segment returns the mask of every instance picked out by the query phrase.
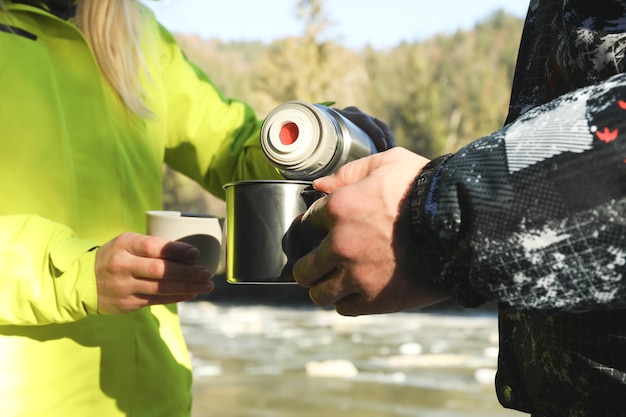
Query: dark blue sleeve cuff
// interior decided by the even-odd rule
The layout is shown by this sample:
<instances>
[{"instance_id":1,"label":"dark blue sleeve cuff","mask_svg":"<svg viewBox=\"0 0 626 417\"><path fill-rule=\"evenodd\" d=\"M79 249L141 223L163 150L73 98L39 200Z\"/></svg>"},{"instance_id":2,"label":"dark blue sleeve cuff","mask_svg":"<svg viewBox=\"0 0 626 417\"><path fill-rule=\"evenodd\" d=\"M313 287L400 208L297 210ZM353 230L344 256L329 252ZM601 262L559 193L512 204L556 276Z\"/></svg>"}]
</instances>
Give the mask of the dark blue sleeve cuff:
<instances>
[{"instance_id":1,"label":"dark blue sleeve cuff","mask_svg":"<svg viewBox=\"0 0 626 417\"><path fill-rule=\"evenodd\" d=\"M486 298L474 290L469 280L469 260L458 249L460 245L455 235L449 232L443 233L438 232L442 225L438 224L438 212L437 195L440 177L442 173L446 162L452 155L448 154L431 161L424 167L413 183L408 197L409 201L409 213L411 233L418 250L417 255L421 257L428 276L432 281L455 296L460 304L467 307L475 307L485 302Z\"/></svg>"}]
</instances>

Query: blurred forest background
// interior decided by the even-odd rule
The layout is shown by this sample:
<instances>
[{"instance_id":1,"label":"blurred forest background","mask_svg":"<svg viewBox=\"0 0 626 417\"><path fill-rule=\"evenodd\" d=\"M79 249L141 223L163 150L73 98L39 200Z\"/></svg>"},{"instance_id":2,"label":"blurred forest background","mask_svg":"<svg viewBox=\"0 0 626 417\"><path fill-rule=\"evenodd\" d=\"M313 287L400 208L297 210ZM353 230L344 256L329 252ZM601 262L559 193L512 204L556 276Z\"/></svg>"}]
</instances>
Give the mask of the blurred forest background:
<instances>
[{"instance_id":1,"label":"blurred forest background","mask_svg":"<svg viewBox=\"0 0 626 417\"><path fill-rule=\"evenodd\" d=\"M384 49L365 48L358 50L348 49L327 38L325 31L332 25L332 17L327 14L322 0L299 0L294 11L302 23L302 36L278 39L270 44L254 42L223 42L218 39L202 39L196 36L175 34L180 45L189 58L205 71L226 96L249 103L261 119L281 102L296 99L312 102L334 101L336 107L355 106L387 123L394 133L397 144L432 158L447 152L453 152L469 142L498 129L505 119L523 22L519 17L497 10L477 23L471 30L462 30ZM164 190L164 209L225 215L225 204L202 190L194 183L165 167Z\"/></svg>"}]
</instances>

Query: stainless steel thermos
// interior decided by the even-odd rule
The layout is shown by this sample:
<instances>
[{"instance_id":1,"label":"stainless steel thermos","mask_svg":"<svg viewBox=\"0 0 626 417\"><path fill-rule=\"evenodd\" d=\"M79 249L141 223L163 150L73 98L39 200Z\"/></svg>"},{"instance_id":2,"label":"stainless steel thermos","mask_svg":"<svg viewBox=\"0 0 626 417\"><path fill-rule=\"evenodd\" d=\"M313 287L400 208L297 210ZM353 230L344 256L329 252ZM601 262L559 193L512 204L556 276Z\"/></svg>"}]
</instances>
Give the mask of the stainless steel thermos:
<instances>
[{"instance_id":1,"label":"stainless steel thermos","mask_svg":"<svg viewBox=\"0 0 626 417\"><path fill-rule=\"evenodd\" d=\"M299 101L288 101L273 109L266 118L261 128L261 146L268 159L286 179L303 180L312 180L333 173L341 166L348 162L377 152L375 145L366 133L334 109L326 106Z\"/></svg>"}]
</instances>

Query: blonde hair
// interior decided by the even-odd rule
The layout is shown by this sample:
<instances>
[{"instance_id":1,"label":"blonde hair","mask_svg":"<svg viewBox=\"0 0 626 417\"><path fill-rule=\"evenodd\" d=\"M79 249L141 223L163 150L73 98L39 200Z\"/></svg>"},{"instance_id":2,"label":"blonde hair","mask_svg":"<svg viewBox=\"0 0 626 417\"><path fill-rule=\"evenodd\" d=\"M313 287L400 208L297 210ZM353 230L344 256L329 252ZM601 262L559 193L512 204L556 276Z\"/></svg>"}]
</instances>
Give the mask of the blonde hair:
<instances>
[{"instance_id":1,"label":"blonde hair","mask_svg":"<svg viewBox=\"0 0 626 417\"><path fill-rule=\"evenodd\" d=\"M141 48L142 36L142 27L145 20L144 12L138 0L77 0L76 25L83 33L91 47L101 70L104 76L126 106L130 110L141 117L150 117L152 113L147 104L141 82L142 73L148 75L147 68ZM0 0L0 10L5 10L4 1Z\"/></svg>"}]
</instances>

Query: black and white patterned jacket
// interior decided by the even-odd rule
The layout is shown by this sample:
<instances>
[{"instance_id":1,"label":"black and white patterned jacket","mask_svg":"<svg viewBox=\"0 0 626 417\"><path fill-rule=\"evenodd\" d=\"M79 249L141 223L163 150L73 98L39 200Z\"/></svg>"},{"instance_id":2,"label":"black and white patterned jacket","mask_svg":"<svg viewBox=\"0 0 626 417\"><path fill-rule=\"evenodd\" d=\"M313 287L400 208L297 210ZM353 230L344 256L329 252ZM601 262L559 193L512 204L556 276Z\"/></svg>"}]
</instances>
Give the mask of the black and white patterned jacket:
<instances>
[{"instance_id":1,"label":"black and white patterned jacket","mask_svg":"<svg viewBox=\"0 0 626 417\"><path fill-rule=\"evenodd\" d=\"M435 280L455 293L460 303L471 308L489 299L499 302L500 350L497 390L501 404L540 416L626 416L626 81L624 53L626 49L626 0L532 0L525 24L514 81L509 115L503 128L468 145L449 158L434 161L422 199L412 195L413 230L420 244L428 250L425 261Z\"/></svg>"}]
</instances>

